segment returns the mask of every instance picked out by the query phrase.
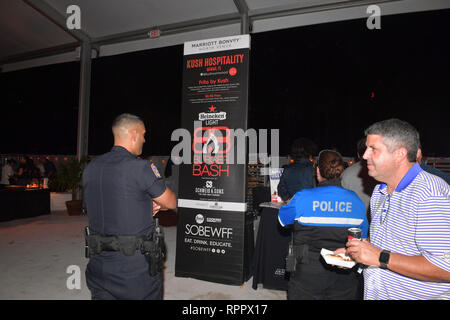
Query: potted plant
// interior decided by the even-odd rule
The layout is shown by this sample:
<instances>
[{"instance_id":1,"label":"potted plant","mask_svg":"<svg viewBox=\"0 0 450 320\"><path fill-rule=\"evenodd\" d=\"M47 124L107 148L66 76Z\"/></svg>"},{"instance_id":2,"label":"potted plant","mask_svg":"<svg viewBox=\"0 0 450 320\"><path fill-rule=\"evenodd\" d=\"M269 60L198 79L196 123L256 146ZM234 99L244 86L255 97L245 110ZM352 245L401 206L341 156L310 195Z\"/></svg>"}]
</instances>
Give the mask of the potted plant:
<instances>
[{"instance_id":1,"label":"potted plant","mask_svg":"<svg viewBox=\"0 0 450 320\"><path fill-rule=\"evenodd\" d=\"M57 173L53 179L49 183L49 188L60 191L71 192L72 194L72 200L66 201L66 205L67 209L69 215L81 215L82 211L82 200L78 199L78 195L82 188L81 183L82 175L84 167L88 161L87 157L81 160L81 161L75 158L69 162L61 165Z\"/></svg>"}]
</instances>

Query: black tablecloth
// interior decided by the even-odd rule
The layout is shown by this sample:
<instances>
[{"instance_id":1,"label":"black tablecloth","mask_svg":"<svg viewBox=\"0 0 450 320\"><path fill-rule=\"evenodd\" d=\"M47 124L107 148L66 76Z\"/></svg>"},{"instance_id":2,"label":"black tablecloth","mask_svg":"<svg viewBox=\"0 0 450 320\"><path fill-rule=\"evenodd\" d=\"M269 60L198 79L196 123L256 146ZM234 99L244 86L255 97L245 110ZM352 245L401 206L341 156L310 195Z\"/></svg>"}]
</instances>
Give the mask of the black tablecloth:
<instances>
[{"instance_id":1,"label":"black tablecloth","mask_svg":"<svg viewBox=\"0 0 450 320\"><path fill-rule=\"evenodd\" d=\"M33 217L46 214L50 214L50 193L49 189L34 189L30 190L15 188L16 189L2 188L0 191L0 222L24 218Z\"/></svg>"},{"instance_id":2,"label":"black tablecloth","mask_svg":"<svg viewBox=\"0 0 450 320\"><path fill-rule=\"evenodd\" d=\"M278 290L287 290L288 277L285 273L285 258L287 254L289 243L291 239L291 229L282 227L279 223L278 218L278 209L270 208L263 208L260 219L252 266L253 270L253 289L257 289L257 284L262 283L264 288Z\"/></svg>"}]
</instances>

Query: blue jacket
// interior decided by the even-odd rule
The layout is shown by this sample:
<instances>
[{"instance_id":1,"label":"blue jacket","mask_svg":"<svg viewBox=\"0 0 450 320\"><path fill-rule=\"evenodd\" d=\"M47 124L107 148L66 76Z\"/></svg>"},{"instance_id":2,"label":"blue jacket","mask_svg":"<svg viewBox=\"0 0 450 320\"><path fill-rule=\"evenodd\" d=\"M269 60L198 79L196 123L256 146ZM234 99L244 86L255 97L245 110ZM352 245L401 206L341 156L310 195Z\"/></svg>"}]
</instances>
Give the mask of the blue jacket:
<instances>
[{"instance_id":1,"label":"blue jacket","mask_svg":"<svg viewBox=\"0 0 450 320\"><path fill-rule=\"evenodd\" d=\"M282 226L290 225L295 223L296 231L295 240L297 244L308 244L318 250L322 248L333 250L345 246L347 239L347 230L351 227L357 227L361 229L363 238L367 238L369 225L364 204L354 192L338 186L321 186L311 189L305 189L297 193L291 201L286 205L281 207L279 211L279 221Z\"/></svg>"}]
</instances>

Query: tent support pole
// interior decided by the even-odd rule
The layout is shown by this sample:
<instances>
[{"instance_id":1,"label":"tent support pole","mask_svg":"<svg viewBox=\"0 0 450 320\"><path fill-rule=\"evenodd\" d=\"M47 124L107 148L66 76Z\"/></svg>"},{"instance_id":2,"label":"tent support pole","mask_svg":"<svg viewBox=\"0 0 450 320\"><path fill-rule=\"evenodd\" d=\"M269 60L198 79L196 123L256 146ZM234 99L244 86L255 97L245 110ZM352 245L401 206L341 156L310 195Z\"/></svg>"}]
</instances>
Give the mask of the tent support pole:
<instances>
[{"instance_id":1,"label":"tent support pole","mask_svg":"<svg viewBox=\"0 0 450 320\"><path fill-rule=\"evenodd\" d=\"M249 34L250 32L250 24L249 13L248 15L249 9L246 0L234 0L235 5L239 12L241 19L241 34Z\"/></svg>"},{"instance_id":2,"label":"tent support pole","mask_svg":"<svg viewBox=\"0 0 450 320\"><path fill-rule=\"evenodd\" d=\"M90 42L83 41L81 45L80 60L80 82L79 95L78 118L77 150L77 158L80 159L88 155L88 144L89 122L90 93L91 79L91 56L92 48Z\"/></svg>"}]
</instances>

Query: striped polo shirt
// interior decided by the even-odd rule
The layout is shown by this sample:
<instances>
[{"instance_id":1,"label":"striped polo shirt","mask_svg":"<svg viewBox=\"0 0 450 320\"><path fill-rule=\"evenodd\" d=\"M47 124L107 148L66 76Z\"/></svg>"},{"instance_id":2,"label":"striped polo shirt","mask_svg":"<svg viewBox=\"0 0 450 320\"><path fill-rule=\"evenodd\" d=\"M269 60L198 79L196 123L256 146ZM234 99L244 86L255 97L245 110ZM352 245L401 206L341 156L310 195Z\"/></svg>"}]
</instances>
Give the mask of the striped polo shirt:
<instances>
[{"instance_id":1,"label":"striped polo shirt","mask_svg":"<svg viewBox=\"0 0 450 320\"><path fill-rule=\"evenodd\" d=\"M376 185L371 200L371 208L370 243L381 249L408 256L422 255L430 262L442 269L450 272L450 186L442 179L426 172L416 163L403 178L395 190L389 195L385 184ZM435 300L440 299L450 299L450 283L441 283L421 281L404 276L391 271L375 267L369 267L364 270L364 299L369 300L396 299L396 300L423 299Z\"/></svg>"}]
</instances>

